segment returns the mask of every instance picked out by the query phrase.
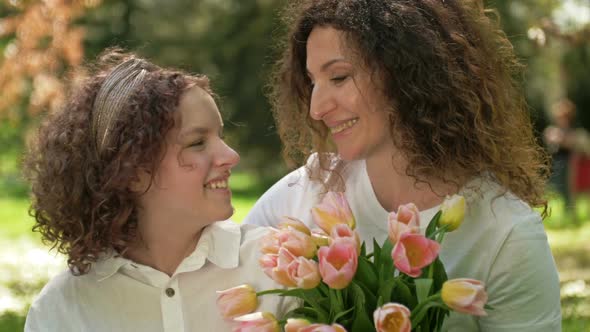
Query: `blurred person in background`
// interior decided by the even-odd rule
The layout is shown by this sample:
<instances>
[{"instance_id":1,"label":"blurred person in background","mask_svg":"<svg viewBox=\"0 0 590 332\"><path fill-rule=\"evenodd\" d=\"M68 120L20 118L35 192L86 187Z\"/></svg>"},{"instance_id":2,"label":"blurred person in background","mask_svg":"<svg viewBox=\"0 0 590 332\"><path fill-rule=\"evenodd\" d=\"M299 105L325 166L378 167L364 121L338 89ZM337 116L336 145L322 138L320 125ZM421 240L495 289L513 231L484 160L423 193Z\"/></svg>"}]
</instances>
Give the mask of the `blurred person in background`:
<instances>
[{"instance_id":1,"label":"blurred person in background","mask_svg":"<svg viewBox=\"0 0 590 332\"><path fill-rule=\"evenodd\" d=\"M575 192L586 191L589 189L586 183L589 181L590 173L586 156L590 155L590 136L587 131L582 128L575 128L574 124L576 116L576 105L570 100L565 98L558 101L551 106L551 114L553 125L547 127L544 132L544 138L547 145L548 149L552 156L552 176L550 182L555 190L559 193L564 202L564 213L577 223L576 203Z\"/></svg>"}]
</instances>

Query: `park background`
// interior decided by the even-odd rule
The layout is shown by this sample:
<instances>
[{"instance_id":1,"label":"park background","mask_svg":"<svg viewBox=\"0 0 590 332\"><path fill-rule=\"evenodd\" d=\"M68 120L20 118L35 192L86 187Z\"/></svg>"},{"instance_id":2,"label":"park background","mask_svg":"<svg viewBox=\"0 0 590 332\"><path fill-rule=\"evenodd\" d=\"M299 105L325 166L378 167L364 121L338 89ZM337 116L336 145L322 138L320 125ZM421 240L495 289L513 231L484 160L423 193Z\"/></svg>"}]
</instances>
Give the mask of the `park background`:
<instances>
[{"instance_id":1,"label":"park background","mask_svg":"<svg viewBox=\"0 0 590 332\"><path fill-rule=\"evenodd\" d=\"M277 42L286 33L277 15L287 0L0 0L0 332L21 331L30 302L47 280L65 267L64 258L42 245L37 234L31 231L32 221L28 214L28 188L21 178L19 163L28 137L46 113L59 109L69 88L85 73L82 65L93 60L105 47L120 46L138 53L161 65L177 67L211 76L214 90L220 95L220 109L225 119L227 140L243 157L231 181L236 211L234 220L241 221L258 197L293 165L285 165L280 156L281 149L265 94L271 65L278 53ZM590 129L590 2L586 0L498 0L485 2L488 7L495 8L502 26L527 69L523 79L528 103L539 135L550 122L549 109L554 102L565 97L571 99L578 107L577 126ZM575 212L565 209L559 196L548 191L551 213L545 222L550 244L560 273L564 331L590 331L590 195L582 192L576 195L578 203Z\"/></svg>"}]
</instances>

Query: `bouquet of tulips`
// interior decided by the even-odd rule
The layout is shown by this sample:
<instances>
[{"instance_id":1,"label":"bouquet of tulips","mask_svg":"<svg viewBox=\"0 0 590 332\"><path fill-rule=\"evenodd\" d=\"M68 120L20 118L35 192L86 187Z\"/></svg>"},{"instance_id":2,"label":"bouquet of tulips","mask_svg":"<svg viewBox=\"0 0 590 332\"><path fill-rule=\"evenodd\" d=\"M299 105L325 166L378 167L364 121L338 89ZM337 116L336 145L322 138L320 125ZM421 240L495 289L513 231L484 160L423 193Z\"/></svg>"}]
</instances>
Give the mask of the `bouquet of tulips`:
<instances>
[{"instance_id":1,"label":"bouquet of tulips","mask_svg":"<svg viewBox=\"0 0 590 332\"><path fill-rule=\"evenodd\" d=\"M300 332L323 331L380 331L440 331L444 320L451 310L474 315L484 315L487 295L481 282L470 279L458 279L448 280L444 267L438 256L443 236L461 226L465 213L465 198L457 195L446 199L438 212L429 223L424 236L420 232L419 211L413 203L401 205L396 212L390 212L388 219L389 238L381 245L373 240L373 250L370 254L354 230L356 223L346 199L342 193L328 192L320 204L312 208L312 216L319 229L310 230L302 221L287 217L261 241L260 266L268 276L286 288L258 292L249 285L243 285L219 292L217 304L223 317L237 321L235 331L273 331ZM301 306L289 312L280 321L270 313L252 313L257 307L257 296L274 294L299 298Z\"/></svg>"}]
</instances>

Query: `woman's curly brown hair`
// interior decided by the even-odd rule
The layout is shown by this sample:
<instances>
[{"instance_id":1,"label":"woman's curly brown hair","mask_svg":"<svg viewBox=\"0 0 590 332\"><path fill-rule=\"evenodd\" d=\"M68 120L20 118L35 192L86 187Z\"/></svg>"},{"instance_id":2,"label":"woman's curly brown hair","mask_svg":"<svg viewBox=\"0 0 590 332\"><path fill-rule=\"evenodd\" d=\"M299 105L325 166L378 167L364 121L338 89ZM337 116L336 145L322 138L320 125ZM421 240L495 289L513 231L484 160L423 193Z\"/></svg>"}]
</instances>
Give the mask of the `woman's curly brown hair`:
<instances>
[{"instance_id":1,"label":"woman's curly brown hair","mask_svg":"<svg viewBox=\"0 0 590 332\"><path fill-rule=\"evenodd\" d=\"M387 100L391 134L395 144L405 155L409 165L405 173L419 181L434 179L455 183L458 176L463 179L487 173L493 175L499 184L533 206L547 208L543 194L548 172L547 156L534 135L530 117L519 82L523 68L514 54L512 46L494 18L493 12L485 9L480 0L306 0L293 2L284 12L284 21L290 29L282 57L277 63L270 87L270 96L279 133L284 146L284 154L288 162L300 164L313 152L319 152L321 169L329 169L332 147L324 124L311 118L309 112L312 84L306 72L306 42L314 26L330 26L343 32L349 49L371 73L375 86Z\"/></svg>"},{"instance_id":2,"label":"woman's curly brown hair","mask_svg":"<svg viewBox=\"0 0 590 332\"><path fill-rule=\"evenodd\" d=\"M199 75L190 75L174 70L163 69L133 55L117 50L109 50L100 57L94 69L94 74L83 82L70 97L65 107L59 112L49 115L42 123L25 156L23 167L25 176L32 184L32 201L29 213L35 218L36 224L33 229L41 233L43 240L67 256L69 269L76 275L87 273L93 263L103 254L114 250L122 255L137 236L136 199L139 194L129 188L138 181L138 171L143 170L154 174L165 152L165 136L175 124L174 116L181 96L187 88L196 85L211 93L207 77ZM97 122L101 119L111 119L108 126L96 132ZM125 83L129 77L137 77L141 72L141 80L134 86ZM103 137L109 138L103 146L100 142Z\"/></svg>"}]
</instances>

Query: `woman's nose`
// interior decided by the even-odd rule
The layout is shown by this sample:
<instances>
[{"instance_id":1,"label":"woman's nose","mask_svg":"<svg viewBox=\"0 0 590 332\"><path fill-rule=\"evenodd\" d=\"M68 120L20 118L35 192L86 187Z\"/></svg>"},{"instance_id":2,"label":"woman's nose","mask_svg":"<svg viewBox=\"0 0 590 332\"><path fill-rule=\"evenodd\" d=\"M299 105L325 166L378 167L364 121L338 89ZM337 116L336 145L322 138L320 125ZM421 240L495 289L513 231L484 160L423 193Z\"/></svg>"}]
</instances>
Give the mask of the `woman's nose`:
<instances>
[{"instance_id":1,"label":"woman's nose","mask_svg":"<svg viewBox=\"0 0 590 332\"><path fill-rule=\"evenodd\" d=\"M313 88L312 91L310 103L310 116L315 120L322 120L324 116L336 107L336 102L326 89L316 84Z\"/></svg>"}]
</instances>

